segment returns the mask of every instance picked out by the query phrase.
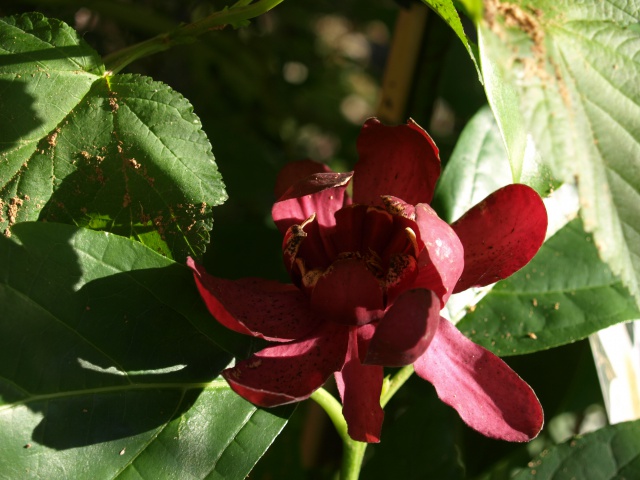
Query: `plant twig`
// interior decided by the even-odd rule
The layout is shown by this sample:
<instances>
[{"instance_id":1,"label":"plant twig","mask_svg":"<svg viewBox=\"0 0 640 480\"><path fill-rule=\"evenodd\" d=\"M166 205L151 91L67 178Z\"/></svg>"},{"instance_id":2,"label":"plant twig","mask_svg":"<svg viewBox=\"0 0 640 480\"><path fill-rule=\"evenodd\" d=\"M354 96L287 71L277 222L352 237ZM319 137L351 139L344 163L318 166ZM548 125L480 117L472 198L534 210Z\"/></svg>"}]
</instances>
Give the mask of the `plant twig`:
<instances>
[{"instance_id":1,"label":"plant twig","mask_svg":"<svg viewBox=\"0 0 640 480\"><path fill-rule=\"evenodd\" d=\"M400 388L410 377L414 372L413 365L407 365L398 370L395 375L391 378L381 396L381 406L383 409L393 396Z\"/></svg>"},{"instance_id":2,"label":"plant twig","mask_svg":"<svg viewBox=\"0 0 640 480\"><path fill-rule=\"evenodd\" d=\"M266 13L284 0L260 0L247 6L245 0L240 0L235 6L214 13L203 19L193 23L182 25L171 31L115 52L105 57L104 61L108 75L117 73L135 60L160 52L165 51L174 46L194 42L198 36L211 31L223 28L227 25L238 25L250 19Z\"/></svg>"}]
</instances>

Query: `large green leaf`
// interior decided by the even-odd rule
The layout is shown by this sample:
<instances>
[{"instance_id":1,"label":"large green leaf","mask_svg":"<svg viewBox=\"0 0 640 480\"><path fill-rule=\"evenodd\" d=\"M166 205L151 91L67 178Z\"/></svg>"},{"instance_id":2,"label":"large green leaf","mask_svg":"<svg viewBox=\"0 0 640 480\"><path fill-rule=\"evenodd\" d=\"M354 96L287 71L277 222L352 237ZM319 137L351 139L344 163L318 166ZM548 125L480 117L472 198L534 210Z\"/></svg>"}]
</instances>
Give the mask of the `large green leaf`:
<instances>
[{"instance_id":1,"label":"large green leaf","mask_svg":"<svg viewBox=\"0 0 640 480\"><path fill-rule=\"evenodd\" d=\"M529 353L576 341L612 324L640 317L640 311L619 278L614 275L606 264L599 260L597 250L590 235L585 233L579 220L574 220L547 241L532 261L523 269L511 277L498 283L458 324L459 329L475 342L502 356Z\"/></svg>"},{"instance_id":2,"label":"large green leaf","mask_svg":"<svg viewBox=\"0 0 640 480\"><path fill-rule=\"evenodd\" d=\"M518 180L525 170L527 155L539 158L559 180L578 184L583 217L587 231L592 232L601 256L621 278L640 303L640 185L640 132L637 121L640 116L640 91L637 80L640 76L640 35L638 30L640 7L638 0L612 0L593 2L576 2L568 0L522 0L506 3L493 0L486 3L484 19L479 25L479 44L483 76L488 97L506 141L514 176Z\"/></svg>"},{"instance_id":3,"label":"large green leaf","mask_svg":"<svg viewBox=\"0 0 640 480\"><path fill-rule=\"evenodd\" d=\"M242 351L246 346L242 338L224 329L209 315L198 294L189 270L136 242L115 235L55 223L29 222L14 225L12 240L0 236L0 471L9 478L244 478L282 428L291 409L261 410L240 398L216 377L232 358L225 350Z\"/></svg>"},{"instance_id":4,"label":"large green leaf","mask_svg":"<svg viewBox=\"0 0 640 480\"><path fill-rule=\"evenodd\" d=\"M635 479L640 477L640 420L606 427L595 432L577 437L567 442L544 451L534 460L530 462L529 467L514 478L518 480L530 479L543 480L553 479L558 480L570 479L593 480Z\"/></svg>"},{"instance_id":5,"label":"large green leaf","mask_svg":"<svg viewBox=\"0 0 640 480\"><path fill-rule=\"evenodd\" d=\"M15 223L39 218L113 232L135 238L166 255L178 258L203 253L211 226L211 207L224 202L226 194L211 152L211 147L189 102L166 85L135 75L108 75L96 54L64 23L34 13L0 20L0 228L7 236Z\"/></svg>"}]
</instances>

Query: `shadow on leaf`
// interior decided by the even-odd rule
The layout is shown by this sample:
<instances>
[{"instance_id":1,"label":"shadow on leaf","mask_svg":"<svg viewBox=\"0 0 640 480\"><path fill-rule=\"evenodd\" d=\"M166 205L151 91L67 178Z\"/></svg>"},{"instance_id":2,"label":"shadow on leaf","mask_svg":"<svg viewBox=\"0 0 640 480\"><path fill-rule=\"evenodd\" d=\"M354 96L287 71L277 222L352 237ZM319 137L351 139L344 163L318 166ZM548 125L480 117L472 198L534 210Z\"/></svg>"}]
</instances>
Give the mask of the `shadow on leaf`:
<instances>
[{"instance_id":1,"label":"shadow on leaf","mask_svg":"<svg viewBox=\"0 0 640 480\"><path fill-rule=\"evenodd\" d=\"M57 450L86 446L137 435L163 428L168 422L189 410L204 389L219 388L229 393L224 382L212 382L231 359L231 352L244 357L249 346L244 338L226 330L212 319L198 296L189 270L128 239L60 224L40 223L21 223L14 227L14 236L20 244L0 236L0 403L0 423L24 432L32 430L31 440Z\"/></svg>"},{"instance_id":2,"label":"shadow on leaf","mask_svg":"<svg viewBox=\"0 0 640 480\"><path fill-rule=\"evenodd\" d=\"M39 129L44 123L34 108L35 97L27 92L27 84L15 78L11 81L0 79L0 161L22 143L27 143L32 133L37 132L34 141L41 137ZM6 164L0 170L0 187L4 188L17 172L5 170L12 165ZM5 57L0 55L0 61Z\"/></svg>"}]
</instances>

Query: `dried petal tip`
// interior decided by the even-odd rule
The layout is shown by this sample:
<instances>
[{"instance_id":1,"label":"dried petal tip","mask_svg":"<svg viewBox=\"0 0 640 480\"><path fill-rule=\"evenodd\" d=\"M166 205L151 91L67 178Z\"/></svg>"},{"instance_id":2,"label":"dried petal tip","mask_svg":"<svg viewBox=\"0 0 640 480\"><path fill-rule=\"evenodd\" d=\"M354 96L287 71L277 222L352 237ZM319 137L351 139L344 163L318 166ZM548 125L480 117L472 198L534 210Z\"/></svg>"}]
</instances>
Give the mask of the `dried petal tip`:
<instances>
[{"instance_id":1,"label":"dried petal tip","mask_svg":"<svg viewBox=\"0 0 640 480\"><path fill-rule=\"evenodd\" d=\"M411 220L415 220L415 209L413 205L408 204L402 200L393 196L385 195L381 196L382 202L386 211L393 215L398 215Z\"/></svg>"}]
</instances>

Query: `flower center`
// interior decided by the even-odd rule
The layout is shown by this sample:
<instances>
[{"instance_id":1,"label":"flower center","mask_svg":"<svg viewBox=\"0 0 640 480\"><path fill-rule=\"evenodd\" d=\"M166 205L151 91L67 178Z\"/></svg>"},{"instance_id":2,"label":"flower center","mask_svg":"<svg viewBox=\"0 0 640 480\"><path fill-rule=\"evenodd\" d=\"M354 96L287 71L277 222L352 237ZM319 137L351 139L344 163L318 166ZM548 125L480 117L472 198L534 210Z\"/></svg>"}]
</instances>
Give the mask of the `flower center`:
<instances>
[{"instance_id":1,"label":"flower center","mask_svg":"<svg viewBox=\"0 0 640 480\"><path fill-rule=\"evenodd\" d=\"M417 275L417 258L424 245L419 237L417 226L414 221L401 215L390 213L381 208L362 205L350 205L335 213L335 226L328 232L319 231L314 215L301 224L291 227L285 236L284 249L285 261L289 261L290 271L294 282L313 299L319 296L318 292L314 292L321 281L323 293L329 290L327 283L330 279L334 295L322 294L323 301L344 296L353 298L355 312L355 303L369 301L363 299L380 299L370 301L379 310L384 311L400 292L410 287ZM330 309L333 316L336 309Z\"/></svg>"}]
</instances>

